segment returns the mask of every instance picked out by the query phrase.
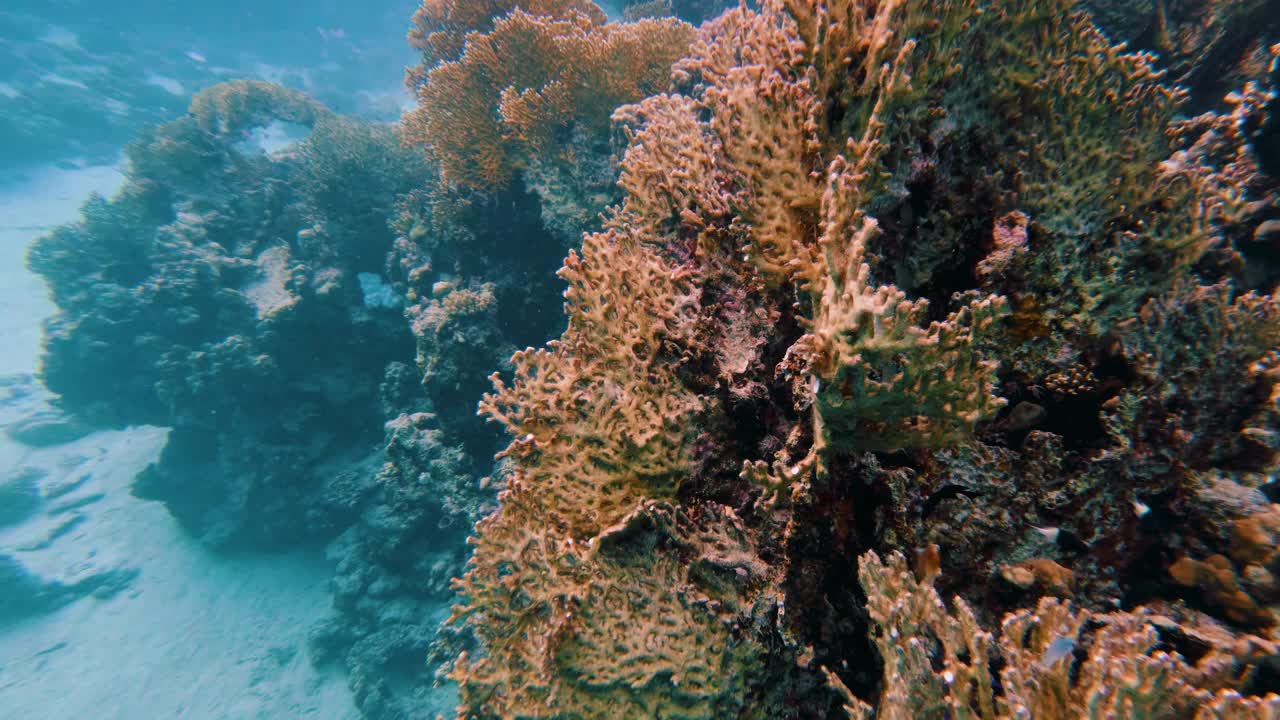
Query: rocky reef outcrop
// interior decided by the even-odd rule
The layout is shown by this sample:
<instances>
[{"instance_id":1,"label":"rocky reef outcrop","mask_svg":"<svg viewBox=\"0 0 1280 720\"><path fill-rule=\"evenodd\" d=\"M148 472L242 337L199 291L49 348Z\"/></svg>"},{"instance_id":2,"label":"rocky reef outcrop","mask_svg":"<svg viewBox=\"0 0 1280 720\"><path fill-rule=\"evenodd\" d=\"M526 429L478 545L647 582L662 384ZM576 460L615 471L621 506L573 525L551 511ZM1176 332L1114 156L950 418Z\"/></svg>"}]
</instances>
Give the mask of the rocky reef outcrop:
<instances>
[{"instance_id":1,"label":"rocky reef outcrop","mask_svg":"<svg viewBox=\"0 0 1280 720\"><path fill-rule=\"evenodd\" d=\"M341 636L318 629L317 660L335 657L352 667L353 685L402 661L426 668L426 647L405 649L405 628L431 640L435 623L431 618L462 562L463 514L479 512L484 488L464 511L450 504L474 471L465 461L437 458L459 453L426 429L428 399L413 364L416 355L394 225L411 193L432 186L432 171L417 151L406 149L395 129L342 118L301 94L265 83L233 82L198 93L186 118L150 130L130 146L128 182L116 197L90 199L81 222L58 229L32 246L28 264L47 279L60 312L46 324L42 379L79 423L99 427L151 424L172 428L162 457L134 482L134 494L162 501L193 536L216 548L256 550L329 542L337 570L333 593ZM429 526L441 548L441 561L431 574L406 558L405 537L419 525ZM395 629L385 624L399 598L386 587L426 577L399 594L414 603ZM359 695L371 718L381 716L367 693ZM376 633L397 633L396 643L381 647ZM440 502L409 505L408 493ZM389 458L404 461L399 470L385 470Z\"/></svg>"},{"instance_id":2,"label":"rocky reef outcrop","mask_svg":"<svg viewBox=\"0 0 1280 720\"><path fill-rule=\"evenodd\" d=\"M412 356L412 338L402 316L402 301L387 283L385 263L395 237L389 227L397 197L424 182L428 171L415 156L402 150L394 129L345 121L297 92L245 80L215 87L198 94L187 117L151 130L130 146L128 183L113 199L93 198L84 206L82 222L59 229L32 245L28 265L47 280L60 312L47 323L42 379L66 408L91 423L108 426L147 424L173 427L163 459L137 483L137 494L164 501L191 532L212 544L280 544L324 536L349 523L369 481L362 460L379 449L384 416L377 391L389 363ZM307 135L294 144L266 153L251 132L290 126Z\"/></svg>"},{"instance_id":3,"label":"rocky reef outcrop","mask_svg":"<svg viewBox=\"0 0 1280 720\"><path fill-rule=\"evenodd\" d=\"M49 322L44 379L67 410L91 424L150 423L174 427L164 458L137 481L138 492L163 500L193 533L220 547L325 542L335 566L333 617L311 634L314 659L344 663L361 709L370 718L467 718L755 718L1270 717L1276 713L1278 408L1276 55L1266 23L1243 22L1225 6L1200 33L1181 4L1155 3L1151 20L1120 2L773 0L739 5L694 28L663 16L717 15L718 3L632 3L633 23L609 23L591 2L423 2L409 37L424 59L407 77L421 104L396 128L351 123L298 94L253 82L219 86L197 97L187 118L151 131L132 147L130 181L118 197L86 204L84 220L36 243L29 263L49 280L61 313ZM253 150L254 130L284 123L307 129L306 139L269 153ZM1193 79L1229 66L1233 93ZM458 692L432 689L446 671Z\"/></svg>"}]
</instances>

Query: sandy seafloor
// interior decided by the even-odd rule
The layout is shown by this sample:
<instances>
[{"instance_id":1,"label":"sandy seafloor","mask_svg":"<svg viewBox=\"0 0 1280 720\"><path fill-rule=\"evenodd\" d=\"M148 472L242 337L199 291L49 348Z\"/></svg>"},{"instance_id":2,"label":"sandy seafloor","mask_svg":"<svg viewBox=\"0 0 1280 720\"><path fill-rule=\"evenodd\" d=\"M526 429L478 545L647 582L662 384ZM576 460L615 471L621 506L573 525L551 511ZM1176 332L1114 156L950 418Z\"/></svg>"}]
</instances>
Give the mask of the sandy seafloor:
<instances>
[{"instance_id":1,"label":"sandy seafloor","mask_svg":"<svg viewBox=\"0 0 1280 720\"><path fill-rule=\"evenodd\" d=\"M53 612L0 625L0 719L60 720L264 718L355 719L356 713L344 678L337 672L318 672L307 658L304 638L329 603L326 584L331 574L319 554L223 557L207 552L188 539L160 504L136 499L128 492L133 476L156 456L166 437L160 428L138 428L125 431L95 433L69 444L39 449L19 444L0 430L0 480L16 472L36 473L43 498L32 516L18 525L0 529L0 555L12 555L43 579L73 585L109 577L96 591ZM0 186L0 383L15 384L14 376L33 373L38 359L39 321L53 310L41 281L23 267L26 244L53 225L75 219L79 204L91 190L110 195L122 180L118 167L91 167L67 170L49 168ZM0 429L45 409L45 397L37 390L16 398L0 389ZM29 380L19 380L15 386L31 388Z\"/></svg>"}]
</instances>

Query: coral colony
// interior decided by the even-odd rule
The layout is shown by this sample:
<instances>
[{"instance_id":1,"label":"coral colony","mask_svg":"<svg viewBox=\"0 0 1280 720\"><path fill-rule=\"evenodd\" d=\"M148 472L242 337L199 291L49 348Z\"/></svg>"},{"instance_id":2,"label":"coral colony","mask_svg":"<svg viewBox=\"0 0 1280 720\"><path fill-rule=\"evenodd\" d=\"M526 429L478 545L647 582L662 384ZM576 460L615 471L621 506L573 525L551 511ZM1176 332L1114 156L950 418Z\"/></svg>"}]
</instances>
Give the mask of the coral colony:
<instances>
[{"instance_id":1,"label":"coral colony","mask_svg":"<svg viewBox=\"0 0 1280 720\"><path fill-rule=\"evenodd\" d=\"M127 187L33 247L29 264L52 283L60 312L48 325L44 378L66 408L99 423L173 426L166 454L137 484L212 545L326 543L336 562L333 617L312 634L313 658L343 663L366 718L424 718L415 698L434 683L457 682L459 719L1280 718L1280 504L1280 308L1272 294L1280 277L1280 45L1274 4L1036 0L761 0L758 4L638 2L616 21L588 0L424 0L409 37L423 59L406 78L419 103L396 128L344 120L297 93L264 83L230 82L199 94L187 117L149 131L133 145ZM306 140L269 155L244 147L244 132L276 120L310 127ZM455 603L443 626L432 607Z\"/></svg>"}]
</instances>

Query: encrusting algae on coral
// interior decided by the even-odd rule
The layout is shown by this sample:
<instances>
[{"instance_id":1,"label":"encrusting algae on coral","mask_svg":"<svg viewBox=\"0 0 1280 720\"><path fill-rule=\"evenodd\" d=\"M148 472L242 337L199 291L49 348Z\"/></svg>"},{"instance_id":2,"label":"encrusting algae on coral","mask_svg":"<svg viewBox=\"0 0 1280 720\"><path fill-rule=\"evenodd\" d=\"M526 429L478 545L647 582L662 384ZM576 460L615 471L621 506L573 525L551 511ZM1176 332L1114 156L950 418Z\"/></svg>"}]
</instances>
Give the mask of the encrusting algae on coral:
<instances>
[{"instance_id":1,"label":"encrusting algae on coral","mask_svg":"<svg viewBox=\"0 0 1280 720\"><path fill-rule=\"evenodd\" d=\"M1265 105L1260 84L1249 107L1181 121L1185 92L1165 84L1154 57L1115 46L1067 1L767 0L708 21L674 70L672 89L615 112L630 142L621 163L622 200L564 264L566 331L544 349L521 351L480 409L509 430L512 473L498 511L478 524L455 618L476 633L479 648L456 662L461 718L1007 718L1262 718L1280 714L1267 669L1276 612L1272 556L1245 548L1240 537L1269 537L1276 410L1273 369L1280 322L1268 285L1245 292L1238 234L1242 186L1262 177L1252 149L1224 119ZM902 553L930 558L912 575Z\"/></svg>"}]
</instances>

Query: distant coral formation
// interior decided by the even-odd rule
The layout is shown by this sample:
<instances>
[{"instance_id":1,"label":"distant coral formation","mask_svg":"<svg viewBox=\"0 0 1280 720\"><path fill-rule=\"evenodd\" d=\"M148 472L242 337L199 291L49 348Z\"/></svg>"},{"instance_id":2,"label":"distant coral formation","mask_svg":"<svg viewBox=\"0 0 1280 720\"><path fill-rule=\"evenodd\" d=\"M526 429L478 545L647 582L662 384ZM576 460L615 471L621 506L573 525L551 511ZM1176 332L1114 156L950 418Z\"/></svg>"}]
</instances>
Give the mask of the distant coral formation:
<instances>
[{"instance_id":1,"label":"distant coral formation","mask_svg":"<svg viewBox=\"0 0 1280 720\"><path fill-rule=\"evenodd\" d=\"M107 425L152 424L173 427L163 457L138 486L138 493L166 501L185 526L214 544L284 542L325 533L353 511L343 475L379 442L381 419L377 389L387 363L404 355L413 342L396 308L366 306L356 274L380 272L393 238L388 223L398 195L422 183L428 171L415 156L402 150L394 131L342 119L302 95L267 83L240 81L210 88L196 96L189 116L150 130L130 146L128 181L115 199L91 198L80 222L57 230L31 247L28 264L47 279L60 312L48 322L42 378L67 409ZM247 131L293 123L308 136L280 152L265 154Z\"/></svg>"}]
</instances>

